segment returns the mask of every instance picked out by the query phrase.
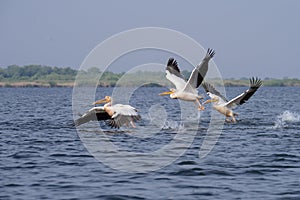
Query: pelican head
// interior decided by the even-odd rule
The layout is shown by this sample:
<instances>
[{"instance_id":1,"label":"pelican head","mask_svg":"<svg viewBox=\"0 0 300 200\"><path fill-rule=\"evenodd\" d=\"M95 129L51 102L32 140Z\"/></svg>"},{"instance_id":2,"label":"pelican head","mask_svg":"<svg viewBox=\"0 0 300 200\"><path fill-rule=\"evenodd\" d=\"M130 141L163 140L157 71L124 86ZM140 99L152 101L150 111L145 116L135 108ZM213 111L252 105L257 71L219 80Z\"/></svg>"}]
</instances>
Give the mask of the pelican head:
<instances>
[{"instance_id":1,"label":"pelican head","mask_svg":"<svg viewBox=\"0 0 300 200\"><path fill-rule=\"evenodd\" d=\"M105 103L110 103L112 100L113 99L109 96L105 96L105 98L94 102L93 105Z\"/></svg>"},{"instance_id":2,"label":"pelican head","mask_svg":"<svg viewBox=\"0 0 300 200\"><path fill-rule=\"evenodd\" d=\"M170 98L175 99L177 98L177 96L175 92L176 92L176 89L172 88L170 90L159 94L160 96L169 95L170 95Z\"/></svg>"}]
</instances>

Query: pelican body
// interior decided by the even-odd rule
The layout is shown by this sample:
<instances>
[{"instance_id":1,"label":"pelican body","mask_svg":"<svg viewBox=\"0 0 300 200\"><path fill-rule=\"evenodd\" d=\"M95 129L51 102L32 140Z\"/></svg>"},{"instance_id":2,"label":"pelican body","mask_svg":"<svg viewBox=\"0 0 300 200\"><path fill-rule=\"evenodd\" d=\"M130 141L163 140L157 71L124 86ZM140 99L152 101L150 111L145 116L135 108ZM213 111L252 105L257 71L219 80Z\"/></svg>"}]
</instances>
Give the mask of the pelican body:
<instances>
[{"instance_id":1,"label":"pelican body","mask_svg":"<svg viewBox=\"0 0 300 200\"><path fill-rule=\"evenodd\" d=\"M187 81L181 73L176 60L174 58L170 58L168 61L166 69L166 78L170 81L175 85L176 89L172 88L168 91L166 92L160 93L161 97L163 95L170 95L170 98L175 99L180 99L186 101L190 101L194 102L197 107L198 110L204 110L204 108L201 104L199 100L203 98L202 96L198 95L198 91L197 89L201 84L208 70L208 64L210 60L214 55L215 53L212 49L208 49L207 53L206 54L201 63L196 66L192 72L188 80Z\"/></svg>"},{"instance_id":2,"label":"pelican body","mask_svg":"<svg viewBox=\"0 0 300 200\"><path fill-rule=\"evenodd\" d=\"M249 89L248 89L241 94L234 98L229 101L209 83L203 83L203 87L211 99L208 100L204 102L204 104L211 103L213 103L213 108L222 114L226 116L226 121L236 122L235 116L239 115L238 114L233 112L232 108L233 109L239 105L241 105L245 103L258 89L262 84L262 82L259 78L255 78L253 76L250 80L250 85Z\"/></svg>"},{"instance_id":3,"label":"pelican body","mask_svg":"<svg viewBox=\"0 0 300 200\"><path fill-rule=\"evenodd\" d=\"M129 124L134 128L136 127L134 123L135 122L141 119L140 115L137 113L137 109L129 105L118 104L114 105L112 103L112 99L110 96L106 96L105 98L97 101L92 104L94 105L98 104L107 103L103 106L101 106L95 107L91 109L86 113L79 118L80 119L75 120L75 125L78 126L84 123L91 121L97 121L106 120L108 125L112 127L113 128L119 128L123 125L125 124L125 125L129 126Z\"/></svg>"}]
</instances>

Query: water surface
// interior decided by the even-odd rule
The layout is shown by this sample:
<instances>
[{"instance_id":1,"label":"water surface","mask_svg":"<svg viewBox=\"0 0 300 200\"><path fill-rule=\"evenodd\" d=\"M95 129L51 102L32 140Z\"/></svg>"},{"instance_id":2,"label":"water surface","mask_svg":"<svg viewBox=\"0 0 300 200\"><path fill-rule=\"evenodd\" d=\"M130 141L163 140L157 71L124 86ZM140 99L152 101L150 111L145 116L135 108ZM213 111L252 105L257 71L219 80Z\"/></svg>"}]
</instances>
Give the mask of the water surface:
<instances>
[{"instance_id":1,"label":"water surface","mask_svg":"<svg viewBox=\"0 0 300 200\"><path fill-rule=\"evenodd\" d=\"M300 107L298 103L300 96L300 87L263 87L245 104L236 110L239 114L237 124L225 124L221 136L210 154L203 159L199 159L198 154L209 123L210 106L201 114L200 121L196 136L191 146L181 157L171 164L157 171L146 173L130 173L122 172L112 169L95 159L85 148L72 124L73 120L72 103L72 88L0 88L1 99L0 116L0 149L1 153L0 172L0 199L241 199L300 199L300 130ZM134 98L130 100L131 104L139 109L142 114L143 119L135 130L124 128L120 130L111 130L105 124L100 123L102 128L114 144L127 151L140 152L150 152L167 144L172 140L178 129L183 128L186 132L195 131L194 125L182 128L179 120L180 112L176 108L180 104L176 101L156 95L164 88L139 88L134 94ZM135 136L139 131L150 126L151 116L155 110L148 110L156 107L158 103L166 109L168 114L168 121L163 123L164 128L157 133L142 137ZM233 97L247 88L241 87L229 87L227 91L227 97ZM92 131L95 123L90 123L81 129L91 136L98 135ZM96 91L98 97L111 94L112 88L100 88Z\"/></svg>"}]
</instances>

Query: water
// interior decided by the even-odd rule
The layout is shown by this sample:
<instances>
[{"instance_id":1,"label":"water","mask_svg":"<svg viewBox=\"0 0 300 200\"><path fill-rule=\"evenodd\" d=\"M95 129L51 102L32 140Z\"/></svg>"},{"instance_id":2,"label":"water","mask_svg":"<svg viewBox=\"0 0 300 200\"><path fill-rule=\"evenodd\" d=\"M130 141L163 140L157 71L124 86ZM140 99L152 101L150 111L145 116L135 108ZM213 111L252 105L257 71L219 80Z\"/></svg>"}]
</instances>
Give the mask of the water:
<instances>
[{"instance_id":1,"label":"water","mask_svg":"<svg viewBox=\"0 0 300 200\"><path fill-rule=\"evenodd\" d=\"M112 169L95 159L85 148L72 124L72 88L0 88L1 99L0 116L0 159L0 199L241 199L300 199L300 130L300 107L298 103L300 96L300 88L294 87L262 87L251 100L236 110L239 115L237 124L225 124L222 134L212 151L203 159L199 159L198 154L209 123L209 114L210 106L201 114L199 130L190 148L178 159L171 164L154 172L144 173L130 173L122 172ZM134 152L150 152L167 144L174 138L176 131L184 130L187 134L191 131L195 131L195 124L183 126L178 119L180 112L174 108L179 105L176 99L172 101L157 95L164 88L140 88L135 94L130 103L140 109L144 120L139 123L137 129L130 129L112 130L101 124L104 131L113 143L126 150ZM154 120L162 130L158 133L152 132L151 115L155 117L155 109L148 108L159 108L164 105L168 115L167 121ZM92 138L98 135L94 122L82 127L82 131ZM227 88L227 97L233 97L247 88L241 87ZM112 88L98 88L97 97L112 93ZM149 134L138 130L146 131L148 126ZM163 111L160 116L164 115Z\"/></svg>"}]
</instances>

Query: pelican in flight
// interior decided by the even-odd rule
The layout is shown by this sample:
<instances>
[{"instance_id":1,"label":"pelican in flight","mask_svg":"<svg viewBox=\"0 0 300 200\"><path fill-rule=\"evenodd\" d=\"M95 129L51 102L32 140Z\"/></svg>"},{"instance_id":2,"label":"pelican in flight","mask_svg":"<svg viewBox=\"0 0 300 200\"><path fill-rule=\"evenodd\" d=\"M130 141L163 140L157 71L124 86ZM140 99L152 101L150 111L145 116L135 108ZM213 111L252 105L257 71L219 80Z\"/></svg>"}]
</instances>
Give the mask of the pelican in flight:
<instances>
[{"instance_id":1,"label":"pelican in flight","mask_svg":"<svg viewBox=\"0 0 300 200\"><path fill-rule=\"evenodd\" d=\"M239 115L231 110L233 109L239 105L241 105L245 103L258 89L262 84L262 83L261 79L252 77L251 79L250 77L250 85L249 89L248 89L241 94L234 98L229 101L209 83L202 83L203 87L211 99L207 100L202 104L213 103L213 108L219 112L226 116L226 121L230 122L230 116L231 118L231 122L235 123L236 121L235 116Z\"/></svg>"},{"instance_id":2,"label":"pelican in flight","mask_svg":"<svg viewBox=\"0 0 300 200\"><path fill-rule=\"evenodd\" d=\"M96 121L107 120L107 124L113 128L119 128L123 125L125 124L125 125L129 126L129 124L134 128L136 127L134 123L135 122L141 119L140 115L137 113L137 109L129 105L118 104L112 105L112 99L110 96L106 96L105 98L97 101L92 104L94 105L98 104L107 103L103 106L98 106L91 109L79 118L80 119L75 120L75 125L78 126L84 123L91 121Z\"/></svg>"},{"instance_id":3,"label":"pelican in flight","mask_svg":"<svg viewBox=\"0 0 300 200\"><path fill-rule=\"evenodd\" d=\"M172 88L168 91L166 92L160 93L161 97L163 95L169 95L170 93L170 98L175 99L179 99L187 101L193 101L197 107L198 110L204 110L204 106L202 106L199 100L203 98L202 96L198 95L198 91L197 89L201 84L208 70L208 64L210 60L214 55L215 53L212 49L208 49L206 54L201 63L198 64L194 69L191 74L188 80L187 81L181 73L176 60L174 58L170 58L168 61L166 69L166 78L170 81L175 85L176 89Z\"/></svg>"}]
</instances>

